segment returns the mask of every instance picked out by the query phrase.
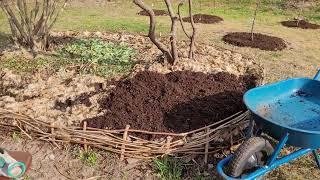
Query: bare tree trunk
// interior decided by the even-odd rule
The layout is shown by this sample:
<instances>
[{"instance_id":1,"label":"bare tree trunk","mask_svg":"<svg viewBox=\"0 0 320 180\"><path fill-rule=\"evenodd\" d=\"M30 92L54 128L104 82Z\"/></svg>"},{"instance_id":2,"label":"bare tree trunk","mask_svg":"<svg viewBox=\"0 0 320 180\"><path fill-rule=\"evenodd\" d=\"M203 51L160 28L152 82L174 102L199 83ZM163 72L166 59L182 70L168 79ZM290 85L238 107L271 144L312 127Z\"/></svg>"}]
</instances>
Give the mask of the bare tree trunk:
<instances>
[{"instance_id":1,"label":"bare tree trunk","mask_svg":"<svg viewBox=\"0 0 320 180\"><path fill-rule=\"evenodd\" d=\"M254 11L254 16L251 28L251 40L254 41L254 28L257 14L259 6L260 6L260 0L257 0L256 4L255 13Z\"/></svg>"},{"instance_id":2,"label":"bare tree trunk","mask_svg":"<svg viewBox=\"0 0 320 180\"><path fill-rule=\"evenodd\" d=\"M143 0L133 0L133 2L143 10L148 13L150 19L149 32L148 36L150 39L166 57L168 61L170 64L174 64L176 60L178 60L179 56L178 58L177 36L177 25L178 21L180 21L183 31L185 34L190 40L189 58L194 58L195 39L196 35L196 29L195 24L193 19L192 8L192 0L188 0L189 8L189 12L190 20L192 28L193 31L191 35L188 34L184 25L183 22L181 15L181 11L180 10L182 5L184 4L185 0L182 0L178 6L178 16L175 14L173 9L172 2L171 0L164 0L166 4L169 14L171 21L170 42L170 49L167 49L167 46L166 46L156 39L155 32L155 28L156 24L154 11L148 6L144 4Z\"/></svg>"},{"instance_id":3,"label":"bare tree trunk","mask_svg":"<svg viewBox=\"0 0 320 180\"><path fill-rule=\"evenodd\" d=\"M189 13L191 25L193 30L192 32L190 46L189 54L189 58L193 58L192 59L194 58L194 54L195 42L197 29L196 29L193 17L192 10L193 12L192 6L193 8L192 0L188 0L189 4Z\"/></svg>"},{"instance_id":4,"label":"bare tree trunk","mask_svg":"<svg viewBox=\"0 0 320 180\"><path fill-rule=\"evenodd\" d=\"M177 42L177 21L178 19L174 12L172 8L172 4L171 0L165 0L165 4L166 3L170 18L171 18L171 29L170 36L171 50L171 54L173 58L173 62L174 61L178 59Z\"/></svg>"},{"instance_id":5,"label":"bare tree trunk","mask_svg":"<svg viewBox=\"0 0 320 180\"><path fill-rule=\"evenodd\" d=\"M152 9L146 5L144 3L142 0L133 0L134 3L142 9L148 13L150 21L149 27L149 31L148 36L150 39L157 47L165 56L170 64L173 64L175 59L173 57L170 52L166 47L166 46L156 39L155 31L156 25L155 15Z\"/></svg>"}]
</instances>

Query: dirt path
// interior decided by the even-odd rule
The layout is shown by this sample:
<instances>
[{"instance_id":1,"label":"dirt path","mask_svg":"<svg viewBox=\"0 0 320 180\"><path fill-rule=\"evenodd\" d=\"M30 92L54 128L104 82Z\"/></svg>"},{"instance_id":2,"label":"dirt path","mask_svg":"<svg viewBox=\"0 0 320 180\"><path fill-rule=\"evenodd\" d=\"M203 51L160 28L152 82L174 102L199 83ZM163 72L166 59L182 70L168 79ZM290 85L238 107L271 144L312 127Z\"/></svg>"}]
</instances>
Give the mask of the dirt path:
<instances>
[{"instance_id":1,"label":"dirt path","mask_svg":"<svg viewBox=\"0 0 320 180\"><path fill-rule=\"evenodd\" d=\"M117 156L104 151L96 151L97 156L97 160L93 166L89 166L80 160L80 152L78 147L69 145L58 147L50 143L37 140L30 140L25 138L21 138L16 135L12 135L10 136L0 136L0 146L11 150L24 151L29 151L33 156L31 169L23 179L36 180L45 179L49 180L53 179L57 180L74 179L85 179L89 180L104 179L140 179L138 178L147 179L154 179L149 166L140 161L128 159L127 163L119 162Z\"/></svg>"}]
</instances>

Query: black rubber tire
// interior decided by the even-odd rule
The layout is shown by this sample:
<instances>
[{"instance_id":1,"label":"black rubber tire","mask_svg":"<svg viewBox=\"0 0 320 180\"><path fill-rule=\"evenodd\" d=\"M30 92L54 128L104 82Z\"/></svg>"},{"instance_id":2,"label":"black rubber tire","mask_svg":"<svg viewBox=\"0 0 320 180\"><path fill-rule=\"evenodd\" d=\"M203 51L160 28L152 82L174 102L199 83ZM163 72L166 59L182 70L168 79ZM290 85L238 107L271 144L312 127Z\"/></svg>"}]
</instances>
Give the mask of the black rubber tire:
<instances>
[{"instance_id":1,"label":"black rubber tire","mask_svg":"<svg viewBox=\"0 0 320 180\"><path fill-rule=\"evenodd\" d=\"M274 150L272 146L269 142L269 141L261 137L253 137L251 138L250 138L242 144L240 146L234 154L228 165L228 174L233 177L241 177L245 171L248 171L247 167L249 162L249 158L253 156L257 159L257 164L258 166L262 166L266 164L267 159L271 156Z\"/></svg>"}]
</instances>

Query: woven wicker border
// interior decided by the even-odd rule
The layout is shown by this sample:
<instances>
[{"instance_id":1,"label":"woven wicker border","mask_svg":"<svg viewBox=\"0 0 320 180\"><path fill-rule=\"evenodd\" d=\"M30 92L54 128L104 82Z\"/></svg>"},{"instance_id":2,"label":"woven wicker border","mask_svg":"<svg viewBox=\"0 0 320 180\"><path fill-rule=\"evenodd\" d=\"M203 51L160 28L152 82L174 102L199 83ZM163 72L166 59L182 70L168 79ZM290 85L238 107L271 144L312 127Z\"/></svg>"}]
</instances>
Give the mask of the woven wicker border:
<instances>
[{"instance_id":1,"label":"woven wicker border","mask_svg":"<svg viewBox=\"0 0 320 180\"><path fill-rule=\"evenodd\" d=\"M83 144L86 151L88 146L98 148L119 154L121 159L129 157L143 159L153 158L159 156L177 154L181 155L192 154L205 154L205 161L207 161L208 154L214 153L226 147L220 147L225 137L230 138L231 145L236 142L232 140L235 135L239 136L239 129L243 129L248 124L249 112L240 112L232 116L210 125L196 130L180 134L159 132L153 132L131 129L129 125L119 130L110 130L98 129L86 127L86 122L83 127L58 127L54 124L47 123L30 117L29 116L16 113L4 109L0 109L0 126L2 131L18 131L25 135L31 139L38 139L50 142L58 146L58 142L62 143ZM152 141L146 140L133 136L132 133L138 133L156 135L161 135L166 138L159 141ZM210 146L212 144L220 144L214 147Z\"/></svg>"}]
</instances>

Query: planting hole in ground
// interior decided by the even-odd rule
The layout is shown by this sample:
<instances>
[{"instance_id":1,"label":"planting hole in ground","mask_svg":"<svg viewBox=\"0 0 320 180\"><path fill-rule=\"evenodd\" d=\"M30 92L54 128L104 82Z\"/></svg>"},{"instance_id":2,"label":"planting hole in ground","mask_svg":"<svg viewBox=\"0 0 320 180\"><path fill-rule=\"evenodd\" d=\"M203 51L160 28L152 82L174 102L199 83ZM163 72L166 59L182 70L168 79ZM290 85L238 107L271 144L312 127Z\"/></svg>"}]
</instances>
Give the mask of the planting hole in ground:
<instances>
[{"instance_id":1,"label":"planting hole in ground","mask_svg":"<svg viewBox=\"0 0 320 180\"><path fill-rule=\"evenodd\" d=\"M153 9L153 11L156 17L157 16L165 16L169 15L167 11L163 10ZM136 14L143 16L149 16L147 12L143 10L139 12Z\"/></svg>"},{"instance_id":2,"label":"planting hole in ground","mask_svg":"<svg viewBox=\"0 0 320 180\"><path fill-rule=\"evenodd\" d=\"M285 49L287 46L284 40L280 38L266 35L257 33L254 33L253 40L252 39L252 35L251 33L241 32L232 32L234 33L229 33L223 37L223 41L236 46L257 48L262 50L271 51L277 51Z\"/></svg>"},{"instance_id":3,"label":"planting hole in ground","mask_svg":"<svg viewBox=\"0 0 320 180\"><path fill-rule=\"evenodd\" d=\"M299 20L301 21L296 20L292 20L290 21L283 21L280 23L284 26L294 28L310 29L320 29L320 25L311 23L304 20Z\"/></svg>"},{"instance_id":4,"label":"planting hole in ground","mask_svg":"<svg viewBox=\"0 0 320 180\"><path fill-rule=\"evenodd\" d=\"M173 72L166 74L161 74L154 72L144 71L139 73L131 79L115 82L116 86L108 96L101 100L101 106L104 112L104 115L88 119L86 119L88 126L97 128L118 129L122 129L129 124L132 129L136 129L157 132L174 132L178 133L185 132L206 126L225 118L245 109L242 99L243 93L256 85L256 78L252 76L237 77L228 73L206 74L200 72L182 71ZM142 138L155 138L147 136Z\"/></svg>"},{"instance_id":5,"label":"planting hole in ground","mask_svg":"<svg viewBox=\"0 0 320 180\"><path fill-rule=\"evenodd\" d=\"M200 14L195 14L193 17L195 23L209 24L213 24L218 23L224 20L221 17L212 15ZM183 20L185 22L190 22L190 17L184 17Z\"/></svg>"}]
</instances>

